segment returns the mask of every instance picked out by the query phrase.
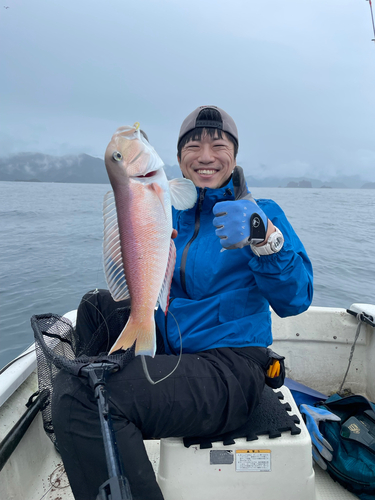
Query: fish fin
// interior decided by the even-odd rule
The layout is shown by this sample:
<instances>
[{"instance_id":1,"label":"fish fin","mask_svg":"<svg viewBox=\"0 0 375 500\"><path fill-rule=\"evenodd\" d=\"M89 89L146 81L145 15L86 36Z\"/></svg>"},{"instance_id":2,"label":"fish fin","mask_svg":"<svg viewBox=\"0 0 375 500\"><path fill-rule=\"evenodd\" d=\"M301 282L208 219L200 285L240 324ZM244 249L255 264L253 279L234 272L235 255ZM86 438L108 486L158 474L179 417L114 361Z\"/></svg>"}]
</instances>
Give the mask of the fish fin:
<instances>
[{"instance_id":1,"label":"fish fin","mask_svg":"<svg viewBox=\"0 0 375 500\"><path fill-rule=\"evenodd\" d=\"M156 350L156 337L154 316L152 316L148 325L145 327L144 323L138 323L134 321L132 316L130 315L127 323L109 352L109 354L120 349L126 350L132 347L135 341L136 342L135 355L148 355L154 357Z\"/></svg>"},{"instance_id":2,"label":"fish fin","mask_svg":"<svg viewBox=\"0 0 375 500\"><path fill-rule=\"evenodd\" d=\"M164 191L160 185L158 183L154 182L147 186L150 190L154 191L158 198L163 208L165 216L167 217L164 200Z\"/></svg>"},{"instance_id":3,"label":"fish fin","mask_svg":"<svg viewBox=\"0 0 375 500\"><path fill-rule=\"evenodd\" d=\"M164 279L159 295L158 299L158 303L166 315L167 313L171 284L175 266L176 256L176 248L173 240L171 238L169 253L168 261L165 275Z\"/></svg>"},{"instance_id":4,"label":"fish fin","mask_svg":"<svg viewBox=\"0 0 375 500\"><path fill-rule=\"evenodd\" d=\"M130 316L125 326L118 337L116 341L108 353L110 354L117 350L121 349L125 350L131 348L136 340L137 336L137 331L130 326L133 322L131 316Z\"/></svg>"},{"instance_id":5,"label":"fish fin","mask_svg":"<svg viewBox=\"0 0 375 500\"><path fill-rule=\"evenodd\" d=\"M104 270L108 288L113 299L117 301L128 299L130 296L126 280L123 264L119 231L117 218L117 214L114 195L113 191L109 191L104 195L103 210L104 229L103 250L103 256Z\"/></svg>"},{"instance_id":6,"label":"fish fin","mask_svg":"<svg viewBox=\"0 0 375 500\"><path fill-rule=\"evenodd\" d=\"M169 185L172 205L178 210L185 210L191 208L195 205L197 198L197 191L195 186L191 180L183 178L176 178L169 181Z\"/></svg>"}]
</instances>

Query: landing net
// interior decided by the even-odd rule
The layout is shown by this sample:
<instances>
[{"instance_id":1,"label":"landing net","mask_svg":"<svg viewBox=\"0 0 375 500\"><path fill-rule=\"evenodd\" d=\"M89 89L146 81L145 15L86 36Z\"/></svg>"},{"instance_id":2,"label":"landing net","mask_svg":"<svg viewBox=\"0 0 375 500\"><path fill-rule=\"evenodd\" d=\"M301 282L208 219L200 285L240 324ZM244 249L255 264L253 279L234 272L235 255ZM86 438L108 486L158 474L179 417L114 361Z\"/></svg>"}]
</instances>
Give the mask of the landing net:
<instances>
[{"instance_id":1,"label":"landing net","mask_svg":"<svg viewBox=\"0 0 375 500\"><path fill-rule=\"evenodd\" d=\"M54 379L61 369L79 377L82 368L94 362L113 363L117 365L120 370L134 357L134 348L118 354L109 355L105 352L98 355L92 353L98 353L103 337L107 332L108 328L121 331L126 321L129 311L125 308L120 308L115 310L91 337L89 344L84 345L76 334L75 329L68 318L53 314L33 315L30 322L34 332L36 348L38 383L40 393L44 388L50 392L42 413L44 429L52 441L56 446L56 441L52 421L51 403L53 391Z\"/></svg>"}]
</instances>

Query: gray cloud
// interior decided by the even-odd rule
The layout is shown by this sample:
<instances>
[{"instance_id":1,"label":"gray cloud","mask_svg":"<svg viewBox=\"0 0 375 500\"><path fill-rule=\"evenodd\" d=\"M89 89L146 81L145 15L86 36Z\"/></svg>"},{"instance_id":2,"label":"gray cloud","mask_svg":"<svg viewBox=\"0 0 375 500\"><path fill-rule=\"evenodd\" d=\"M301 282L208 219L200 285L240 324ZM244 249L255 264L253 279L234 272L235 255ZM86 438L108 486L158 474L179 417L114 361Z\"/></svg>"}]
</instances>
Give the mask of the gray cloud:
<instances>
[{"instance_id":1,"label":"gray cloud","mask_svg":"<svg viewBox=\"0 0 375 500\"><path fill-rule=\"evenodd\" d=\"M1 66L5 77L0 80L2 118L0 129L0 156L25 150L52 154L86 153L102 157L109 139L118 126L139 121L157 150L166 163L175 163L176 140L180 123L188 113L200 104L215 104L227 110L236 120L240 133L239 163L252 175L309 175L360 174L372 180L375 165L374 108L375 55L370 15L367 2L352 2L348 0L292 0L260 2L212 0L185 3L171 0L132 2L87 0L58 2L13 0L0 18Z\"/></svg>"}]
</instances>

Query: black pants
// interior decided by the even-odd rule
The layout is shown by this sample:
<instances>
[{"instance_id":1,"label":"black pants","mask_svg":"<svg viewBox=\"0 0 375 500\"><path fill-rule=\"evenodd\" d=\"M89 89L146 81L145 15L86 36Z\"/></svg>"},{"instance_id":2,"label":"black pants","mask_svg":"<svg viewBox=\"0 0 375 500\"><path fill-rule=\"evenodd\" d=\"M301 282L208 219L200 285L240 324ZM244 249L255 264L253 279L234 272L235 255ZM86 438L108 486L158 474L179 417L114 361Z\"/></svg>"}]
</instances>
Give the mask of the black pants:
<instances>
[{"instance_id":1,"label":"black pants","mask_svg":"<svg viewBox=\"0 0 375 500\"><path fill-rule=\"evenodd\" d=\"M139 356L131 361L124 369L110 376L107 387L110 398L110 409L126 477L129 481L134 500L158 500L163 498L143 444L143 439L169 437L212 436L236 429L244 423L258 403L264 387L265 371L268 360L265 348L251 348L238 349L224 348L214 349L194 354L183 354L178 367L168 379L156 385L151 385L145 378ZM52 405L53 421L59 447L72 489L76 500L95 500L100 484L108 479L97 405L93 392L85 379L60 371L55 380ZM114 304L107 291L85 295L78 311L77 333L88 341L103 321L102 315L107 318L120 304ZM157 354L154 358L146 357L148 369L152 379L157 380L169 374L177 364L178 356ZM119 333L110 333L112 344ZM101 309L101 315L91 304Z\"/></svg>"}]
</instances>

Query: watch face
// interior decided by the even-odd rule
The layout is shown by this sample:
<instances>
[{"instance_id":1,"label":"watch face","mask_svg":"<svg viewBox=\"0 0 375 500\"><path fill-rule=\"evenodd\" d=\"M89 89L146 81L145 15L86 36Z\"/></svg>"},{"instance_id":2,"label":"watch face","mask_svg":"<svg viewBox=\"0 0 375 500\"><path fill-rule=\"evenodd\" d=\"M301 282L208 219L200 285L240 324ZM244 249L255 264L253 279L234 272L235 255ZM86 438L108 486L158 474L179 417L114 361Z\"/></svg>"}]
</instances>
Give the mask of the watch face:
<instances>
[{"instance_id":1,"label":"watch face","mask_svg":"<svg viewBox=\"0 0 375 500\"><path fill-rule=\"evenodd\" d=\"M277 252L282 248L284 240L282 236L280 235L278 235L271 243L270 245L272 250L276 253Z\"/></svg>"}]
</instances>

